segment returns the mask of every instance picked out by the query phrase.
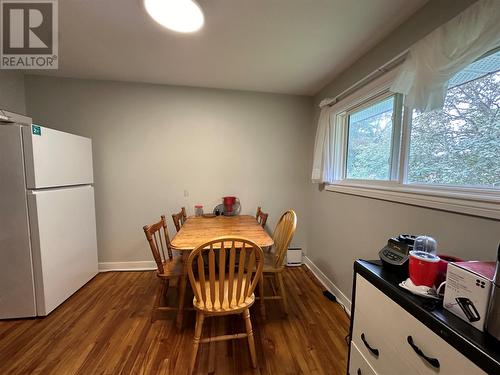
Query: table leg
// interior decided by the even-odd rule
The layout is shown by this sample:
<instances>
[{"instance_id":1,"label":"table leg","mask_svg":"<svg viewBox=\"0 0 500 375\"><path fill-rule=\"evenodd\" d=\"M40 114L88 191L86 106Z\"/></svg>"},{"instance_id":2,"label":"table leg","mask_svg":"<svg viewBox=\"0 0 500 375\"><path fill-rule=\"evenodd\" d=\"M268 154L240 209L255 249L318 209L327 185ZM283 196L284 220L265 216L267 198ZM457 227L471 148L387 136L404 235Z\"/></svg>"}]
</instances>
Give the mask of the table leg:
<instances>
[{"instance_id":1,"label":"table leg","mask_svg":"<svg viewBox=\"0 0 500 375\"><path fill-rule=\"evenodd\" d=\"M262 318L265 319L266 317L265 305L264 288L264 274L262 274L258 284L259 286L259 290L260 302L259 300L260 305L260 309Z\"/></svg>"},{"instance_id":2,"label":"table leg","mask_svg":"<svg viewBox=\"0 0 500 375\"><path fill-rule=\"evenodd\" d=\"M176 319L176 323L178 330L182 329L183 320L184 312L185 297L187 284L187 260L189 253L187 252L182 252L183 262L183 274L179 280L178 295L178 299L179 305Z\"/></svg>"}]
</instances>

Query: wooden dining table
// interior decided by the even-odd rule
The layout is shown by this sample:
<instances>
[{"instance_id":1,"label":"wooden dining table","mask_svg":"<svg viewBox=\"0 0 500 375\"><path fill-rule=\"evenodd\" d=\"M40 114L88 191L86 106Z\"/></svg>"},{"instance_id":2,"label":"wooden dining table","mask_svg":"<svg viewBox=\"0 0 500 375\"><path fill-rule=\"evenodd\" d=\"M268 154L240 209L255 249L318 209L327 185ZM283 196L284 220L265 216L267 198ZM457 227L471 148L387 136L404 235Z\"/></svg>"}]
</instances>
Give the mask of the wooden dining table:
<instances>
[{"instance_id":1,"label":"wooden dining table","mask_svg":"<svg viewBox=\"0 0 500 375\"><path fill-rule=\"evenodd\" d=\"M192 217L188 217L186 221L174 237L171 242L172 249L182 252L184 267L183 275L180 279L178 288L179 294L179 308L177 314L176 322L178 329L182 328L184 312L185 297L188 279L187 276L187 259L191 251L201 244L221 236L244 237L254 242L262 248L273 246L274 241L260 224L259 224L254 216L246 215L237 215L239 216Z\"/></svg>"}]
</instances>

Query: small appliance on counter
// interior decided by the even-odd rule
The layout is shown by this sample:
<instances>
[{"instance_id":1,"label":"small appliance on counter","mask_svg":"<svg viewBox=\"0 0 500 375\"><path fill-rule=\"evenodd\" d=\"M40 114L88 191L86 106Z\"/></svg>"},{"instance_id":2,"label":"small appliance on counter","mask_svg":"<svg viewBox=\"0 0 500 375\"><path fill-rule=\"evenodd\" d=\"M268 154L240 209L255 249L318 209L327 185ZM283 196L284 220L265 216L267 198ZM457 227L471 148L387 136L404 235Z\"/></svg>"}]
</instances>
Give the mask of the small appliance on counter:
<instances>
[{"instance_id":1,"label":"small appliance on counter","mask_svg":"<svg viewBox=\"0 0 500 375\"><path fill-rule=\"evenodd\" d=\"M409 254L409 278L398 285L416 295L428 298L432 298L439 299L439 296L435 287L435 283L438 276L440 258L436 255L430 252L412 250Z\"/></svg>"},{"instance_id":2,"label":"small appliance on counter","mask_svg":"<svg viewBox=\"0 0 500 375\"><path fill-rule=\"evenodd\" d=\"M384 267L390 268L394 271L404 275L408 275L408 265L409 253L413 248L416 236L407 234L401 234L396 237L390 238L384 248L379 251L379 255Z\"/></svg>"},{"instance_id":3,"label":"small appliance on counter","mask_svg":"<svg viewBox=\"0 0 500 375\"><path fill-rule=\"evenodd\" d=\"M464 262L449 263L446 280L446 285L443 303L444 308L451 312L481 331L484 331L492 287L492 281L494 277L495 269L495 262L472 261Z\"/></svg>"},{"instance_id":4,"label":"small appliance on counter","mask_svg":"<svg viewBox=\"0 0 500 375\"><path fill-rule=\"evenodd\" d=\"M438 275L440 258L436 255L428 252L412 250L410 251L409 268L409 276L414 285L419 286L425 286L431 288L433 288Z\"/></svg>"},{"instance_id":5,"label":"small appliance on counter","mask_svg":"<svg viewBox=\"0 0 500 375\"><path fill-rule=\"evenodd\" d=\"M436 254L437 252L437 242L434 238L427 236L419 236L415 238L413 246L413 250L418 251L426 252L427 253Z\"/></svg>"},{"instance_id":6,"label":"small appliance on counter","mask_svg":"<svg viewBox=\"0 0 500 375\"><path fill-rule=\"evenodd\" d=\"M496 267L495 274L493 280L492 290L491 295L489 309L487 317L486 327L486 331L492 336L499 340L500 340L500 244L498 248Z\"/></svg>"}]
</instances>

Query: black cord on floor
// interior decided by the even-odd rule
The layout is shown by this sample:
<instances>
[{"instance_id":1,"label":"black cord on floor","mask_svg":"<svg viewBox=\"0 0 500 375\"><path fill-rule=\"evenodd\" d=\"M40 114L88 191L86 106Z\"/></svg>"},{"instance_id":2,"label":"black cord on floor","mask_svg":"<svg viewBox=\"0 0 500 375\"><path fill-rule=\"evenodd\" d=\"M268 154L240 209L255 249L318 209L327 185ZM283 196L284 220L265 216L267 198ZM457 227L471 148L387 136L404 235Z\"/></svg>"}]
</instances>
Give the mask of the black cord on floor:
<instances>
[{"instance_id":1,"label":"black cord on floor","mask_svg":"<svg viewBox=\"0 0 500 375\"><path fill-rule=\"evenodd\" d=\"M335 295L333 295L330 291L326 290L324 290L323 293L323 295L331 301L339 304L342 308L348 319L350 320L350 317L344 304L340 303L337 299ZM349 334L347 334L344 339L347 345L349 345Z\"/></svg>"},{"instance_id":2,"label":"black cord on floor","mask_svg":"<svg viewBox=\"0 0 500 375\"><path fill-rule=\"evenodd\" d=\"M339 304L342 308L347 317L350 319L350 317L344 304L343 304L337 300L336 296L329 291L328 290L324 290L323 293L323 295L331 301Z\"/></svg>"}]
</instances>

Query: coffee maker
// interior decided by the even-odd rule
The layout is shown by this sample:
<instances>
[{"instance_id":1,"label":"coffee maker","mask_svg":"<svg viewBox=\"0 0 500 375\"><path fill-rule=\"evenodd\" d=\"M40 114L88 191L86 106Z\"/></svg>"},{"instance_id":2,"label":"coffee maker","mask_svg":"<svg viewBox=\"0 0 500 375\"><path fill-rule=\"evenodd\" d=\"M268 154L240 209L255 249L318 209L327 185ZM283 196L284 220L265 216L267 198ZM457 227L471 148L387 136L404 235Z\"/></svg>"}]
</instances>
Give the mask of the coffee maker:
<instances>
[{"instance_id":1,"label":"coffee maker","mask_svg":"<svg viewBox=\"0 0 500 375\"><path fill-rule=\"evenodd\" d=\"M490 335L494 337L498 340L500 340L500 243L499 245L497 256L496 270L493 282L492 291L486 325L486 330Z\"/></svg>"}]
</instances>

